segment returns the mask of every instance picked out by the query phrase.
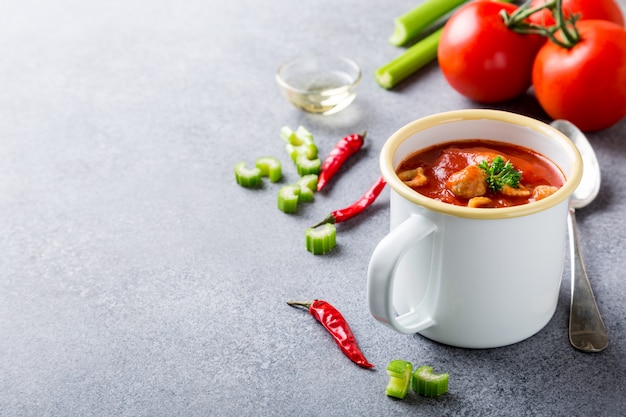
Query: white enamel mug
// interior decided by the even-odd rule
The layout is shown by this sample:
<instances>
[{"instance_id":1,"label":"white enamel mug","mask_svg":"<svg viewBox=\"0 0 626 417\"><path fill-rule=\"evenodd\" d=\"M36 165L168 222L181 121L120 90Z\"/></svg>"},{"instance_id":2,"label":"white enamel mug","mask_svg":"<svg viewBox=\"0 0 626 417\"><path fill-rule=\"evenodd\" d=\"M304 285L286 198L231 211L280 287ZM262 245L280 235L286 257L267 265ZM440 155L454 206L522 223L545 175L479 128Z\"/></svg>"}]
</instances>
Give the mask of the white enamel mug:
<instances>
[{"instance_id":1,"label":"white enamel mug","mask_svg":"<svg viewBox=\"0 0 626 417\"><path fill-rule=\"evenodd\" d=\"M579 183L582 175L582 162L578 150L568 138L547 124L528 117L496 110L459 110L424 117L401 128L390 137L381 150L380 161L381 172L390 187L390 232L377 246L371 257L368 272L368 298L370 311L376 319L401 333L418 333L430 339L449 345L470 348L488 348L504 346L526 339L541 330L551 319L556 309L564 261L568 199ZM394 170L404 158L416 151L436 144L464 139L484 139L516 144L536 151L552 160L563 172L567 181L558 191L543 200L519 206L503 208L468 208L437 201L421 195L403 183Z\"/></svg>"}]
</instances>

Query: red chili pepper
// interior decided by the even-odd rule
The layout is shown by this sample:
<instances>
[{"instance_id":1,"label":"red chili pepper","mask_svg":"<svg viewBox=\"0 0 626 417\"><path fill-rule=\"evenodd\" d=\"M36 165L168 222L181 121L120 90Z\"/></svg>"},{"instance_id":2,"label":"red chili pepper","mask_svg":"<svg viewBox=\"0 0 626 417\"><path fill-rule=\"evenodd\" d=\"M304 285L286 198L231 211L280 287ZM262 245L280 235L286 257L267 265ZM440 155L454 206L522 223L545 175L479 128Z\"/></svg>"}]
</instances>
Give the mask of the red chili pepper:
<instances>
[{"instance_id":1,"label":"red chili pepper","mask_svg":"<svg viewBox=\"0 0 626 417\"><path fill-rule=\"evenodd\" d=\"M321 166L321 172L318 179L317 190L321 191L328 181L333 177L348 158L350 156L362 148L366 132L361 133L363 134L353 134L346 136L339 141L331 151Z\"/></svg>"},{"instance_id":2,"label":"red chili pepper","mask_svg":"<svg viewBox=\"0 0 626 417\"><path fill-rule=\"evenodd\" d=\"M332 336L337 344L347 357L360 366L366 368L371 368L375 366L368 362L361 351L358 345L355 337L350 327L340 312L334 307L326 301L316 300L303 302L295 301L291 301L286 304L293 306L299 306L307 308L310 314L323 325Z\"/></svg>"},{"instance_id":3,"label":"red chili pepper","mask_svg":"<svg viewBox=\"0 0 626 417\"><path fill-rule=\"evenodd\" d=\"M355 202L349 206L332 212L323 220L314 226L314 228L326 223L339 223L351 219L362 212L375 201L385 187L386 182L382 176L380 176L368 191Z\"/></svg>"}]
</instances>

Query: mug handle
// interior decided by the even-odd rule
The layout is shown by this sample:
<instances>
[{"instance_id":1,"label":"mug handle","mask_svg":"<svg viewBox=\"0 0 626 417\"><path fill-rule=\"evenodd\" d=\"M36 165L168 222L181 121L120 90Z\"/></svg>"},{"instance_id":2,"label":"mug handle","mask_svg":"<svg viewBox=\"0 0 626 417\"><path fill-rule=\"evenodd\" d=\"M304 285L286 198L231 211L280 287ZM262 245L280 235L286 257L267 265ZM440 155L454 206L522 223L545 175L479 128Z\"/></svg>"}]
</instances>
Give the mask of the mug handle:
<instances>
[{"instance_id":1,"label":"mug handle","mask_svg":"<svg viewBox=\"0 0 626 417\"><path fill-rule=\"evenodd\" d=\"M406 334L412 334L436 324L431 313L419 311L413 308L407 313L397 316L393 306L393 286L396 266L408 249L417 241L425 238L437 230L436 225L421 215L412 214L379 242L372 255L368 270L368 298L370 311L375 318L399 332ZM430 281L431 277L415 277L419 279L426 279Z\"/></svg>"}]
</instances>

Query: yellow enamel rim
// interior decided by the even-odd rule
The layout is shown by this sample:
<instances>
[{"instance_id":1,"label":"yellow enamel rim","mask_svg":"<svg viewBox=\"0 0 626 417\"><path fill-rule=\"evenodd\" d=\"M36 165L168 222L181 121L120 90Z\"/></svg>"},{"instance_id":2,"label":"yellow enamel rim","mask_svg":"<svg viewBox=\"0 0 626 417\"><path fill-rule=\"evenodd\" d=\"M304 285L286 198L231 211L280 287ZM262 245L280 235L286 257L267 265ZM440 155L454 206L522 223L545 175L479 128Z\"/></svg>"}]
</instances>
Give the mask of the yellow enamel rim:
<instances>
[{"instance_id":1,"label":"yellow enamel rim","mask_svg":"<svg viewBox=\"0 0 626 417\"><path fill-rule=\"evenodd\" d=\"M504 111L480 109L471 109L446 112L424 117L408 124L396 131L383 146L380 156L380 168L383 176L392 189L404 198L416 204L440 213L461 217L477 219L499 219L523 216L542 211L554 206L569 198L580 182L582 175L582 159L576 147L570 139L556 129L536 119ZM437 201L422 195L414 191L400 180L396 174L393 164L393 156L404 141L416 133L432 126L462 120L477 120L484 119L501 121L530 128L561 144L566 151L572 167L564 185L552 195L540 201L513 207L492 209L463 207Z\"/></svg>"}]
</instances>

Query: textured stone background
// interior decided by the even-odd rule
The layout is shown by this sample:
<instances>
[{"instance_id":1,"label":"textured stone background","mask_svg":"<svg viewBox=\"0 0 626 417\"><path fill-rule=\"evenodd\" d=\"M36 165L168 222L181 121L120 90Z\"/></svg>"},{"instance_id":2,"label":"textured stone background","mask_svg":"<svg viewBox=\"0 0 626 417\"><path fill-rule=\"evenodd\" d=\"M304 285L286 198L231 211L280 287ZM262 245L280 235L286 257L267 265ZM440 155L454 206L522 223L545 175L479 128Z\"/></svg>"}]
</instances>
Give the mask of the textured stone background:
<instances>
[{"instance_id":1,"label":"textured stone background","mask_svg":"<svg viewBox=\"0 0 626 417\"><path fill-rule=\"evenodd\" d=\"M509 347L486 350L466 350L439 345L420 336L399 335L373 320L366 303L366 270L370 253L388 230L388 189L362 218L338 226L338 248L330 254L316 257L303 250L304 229L333 210L353 202L378 175L378 154L385 138L407 122L438 111L478 107L449 89L435 62L393 91L384 91L373 82L373 70L401 52L387 43L395 19L419 1L363 1L143 0L4 0L0 4L0 416L138 416L403 415L616 416L626 408L625 252L626 219L626 121L589 137L600 159L604 183L597 201L577 213L585 260L612 342L605 352L590 355L577 352L568 344L569 267L566 259L559 306L553 320L534 337ZM313 132L323 155L345 134L367 129L367 146L313 204L303 205L297 215L285 215L275 207L277 183L249 191L234 184L233 164L270 154L285 161L285 184L297 178L277 133L282 126L303 124ZM326 51L347 55L361 64L364 76L357 100L347 110L327 118L301 113L281 99L273 78L278 64L300 54ZM385 397L386 363L398 357L451 373L450 393L438 399L411 397L399 402ZM336 305L350 322L365 354L377 367L373 372L358 368L343 356L321 326L304 312L287 307L285 300L323 298ZM497 107L548 120L530 95Z\"/></svg>"}]
</instances>

